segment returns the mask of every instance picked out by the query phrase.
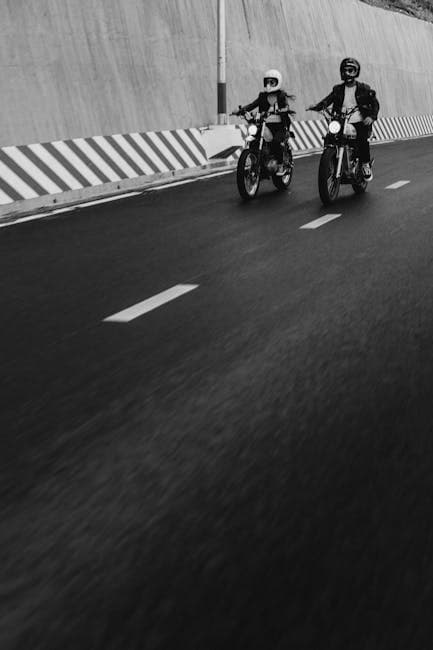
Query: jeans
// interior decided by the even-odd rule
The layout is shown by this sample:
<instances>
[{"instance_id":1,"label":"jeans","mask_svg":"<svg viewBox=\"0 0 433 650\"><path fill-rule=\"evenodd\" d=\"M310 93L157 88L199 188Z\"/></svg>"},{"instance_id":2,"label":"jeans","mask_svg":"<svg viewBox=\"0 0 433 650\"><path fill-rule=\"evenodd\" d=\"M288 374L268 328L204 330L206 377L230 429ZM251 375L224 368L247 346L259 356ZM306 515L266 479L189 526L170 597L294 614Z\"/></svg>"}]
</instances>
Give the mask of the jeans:
<instances>
[{"instance_id":1,"label":"jeans","mask_svg":"<svg viewBox=\"0 0 433 650\"><path fill-rule=\"evenodd\" d=\"M265 126L267 126L271 132L273 136L273 140L270 144L271 151L277 160L280 165L283 161L283 148L281 145L286 137L284 126L279 123L269 123Z\"/></svg>"},{"instance_id":2,"label":"jeans","mask_svg":"<svg viewBox=\"0 0 433 650\"><path fill-rule=\"evenodd\" d=\"M360 162L365 163L370 162L370 148L368 140L371 134L372 128L371 126L368 126L361 122L353 124L357 132L357 143L358 145Z\"/></svg>"}]
</instances>

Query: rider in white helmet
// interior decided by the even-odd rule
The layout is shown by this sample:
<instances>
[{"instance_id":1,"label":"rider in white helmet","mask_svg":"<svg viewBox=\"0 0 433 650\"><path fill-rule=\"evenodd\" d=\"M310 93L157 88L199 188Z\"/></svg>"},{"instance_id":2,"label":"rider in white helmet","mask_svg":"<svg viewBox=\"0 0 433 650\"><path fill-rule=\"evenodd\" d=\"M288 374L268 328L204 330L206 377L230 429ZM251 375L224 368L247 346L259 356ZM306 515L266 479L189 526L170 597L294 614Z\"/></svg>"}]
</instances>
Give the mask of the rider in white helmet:
<instances>
[{"instance_id":1,"label":"rider in white helmet","mask_svg":"<svg viewBox=\"0 0 433 650\"><path fill-rule=\"evenodd\" d=\"M283 149L281 145L287 136L287 131L290 127L291 121L290 116L296 113L289 106L289 101L296 98L292 95L288 95L282 88L282 75L277 69L270 69L265 72L263 78L264 89L254 101L233 112L236 115L242 112L254 110L257 107L261 113L268 111L269 115L266 119L266 123L273 136L273 140L271 144L273 152L279 164L278 174L284 174L283 164Z\"/></svg>"}]
</instances>

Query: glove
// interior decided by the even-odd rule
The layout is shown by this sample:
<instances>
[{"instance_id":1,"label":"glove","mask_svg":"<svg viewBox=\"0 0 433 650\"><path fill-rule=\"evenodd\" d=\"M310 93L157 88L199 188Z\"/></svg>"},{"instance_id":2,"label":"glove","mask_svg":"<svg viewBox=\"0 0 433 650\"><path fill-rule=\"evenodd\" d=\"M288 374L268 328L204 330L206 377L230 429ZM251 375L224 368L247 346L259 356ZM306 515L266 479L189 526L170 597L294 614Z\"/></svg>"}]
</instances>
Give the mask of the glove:
<instances>
[{"instance_id":1,"label":"glove","mask_svg":"<svg viewBox=\"0 0 433 650\"><path fill-rule=\"evenodd\" d=\"M370 117L365 117L367 118L364 118L363 122L366 126L370 126L372 125L374 120Z\"/></svg>"}]
</instances>

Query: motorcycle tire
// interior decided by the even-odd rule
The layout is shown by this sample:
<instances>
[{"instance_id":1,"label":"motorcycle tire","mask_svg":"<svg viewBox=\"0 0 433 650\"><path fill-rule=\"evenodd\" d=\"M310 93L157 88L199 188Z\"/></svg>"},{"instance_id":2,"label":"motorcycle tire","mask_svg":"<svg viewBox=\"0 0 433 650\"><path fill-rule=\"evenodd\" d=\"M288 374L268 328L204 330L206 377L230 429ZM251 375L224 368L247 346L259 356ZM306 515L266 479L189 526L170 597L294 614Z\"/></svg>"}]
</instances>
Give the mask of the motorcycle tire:
<instances>
[{"instance_id":1,"label":"motorcycle tire","mask_svg":"<svg viewBox=\"0 0 433 650\"><path fill-rule=\"evenodd\" d=\"M354 181L351 185L355 194L360 194L365 193L368 185L367 181L364 178L361 169L360 170L361 164L357 157L355 172Z\"/></svg>"},{"instance_id":2,"label":"motorcycle tire","mask_svg":"<svg viewBox=\"0 0 433 650\"><path fill-rule=\"evenodd\" d=\"M274 185L278 190L283 191L287 191L290 185L292 180L294 167L293 164L292 155L290 151L290 159L289 163L287 167L287 173L282 176L278 176L275 174L272 175L272 181Z\"/></svg>"},{"instance_id":3,"label":"motorcycle tire","mask_svg":"<svg viewBox=\"0 0 433 650\"><path fill-rule=\"evenodd\" d=\"M355 194L360 194L365 193L366 190L368 185L367 181L362 181L359 183L352 183L352 187Z\"/></svg>"},{"instance_id":4,"label":"motorcycle tire","mask_svg":"<svg viewBox=\"0 0 433 650\"><path fill-rule=\"evenodd\" d=\"M338 196L340 188L340 179L335 179L335 175L337 167L337 155L334 148L326 148L322 153L319 166L318 179L318 187L320 197L324 205L328 205L334 202Z\"/></svg>"},{"instance_id":5,"label":"motorcycle tire","mask_svg":"<svg viewBox=\"0 0 433 650\"><path fill-rule=\"evenodd\" d=\"M251 200L256 196L260 183L260 175L259 162L257 154L248 149L242 150L242 152L238 161L237 168L237 186L241 197L245 200Z\"/></svg>"}]
</instances>

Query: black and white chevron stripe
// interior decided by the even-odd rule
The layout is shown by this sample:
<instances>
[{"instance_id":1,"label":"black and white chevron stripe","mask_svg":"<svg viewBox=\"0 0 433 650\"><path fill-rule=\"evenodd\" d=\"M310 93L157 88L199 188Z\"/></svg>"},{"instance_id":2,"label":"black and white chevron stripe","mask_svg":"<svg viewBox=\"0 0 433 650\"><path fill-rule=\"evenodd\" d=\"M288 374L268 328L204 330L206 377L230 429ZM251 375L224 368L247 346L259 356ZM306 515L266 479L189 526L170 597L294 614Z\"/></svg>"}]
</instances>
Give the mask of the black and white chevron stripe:
<instances>
[{"instance_id":1,"label":"black and white chevron stripe","mask_svg":"<svg viewBox=\"0 0 433 650\"><path fill-rule=\"evenodd\" d=\"M207 162L206 154L199 129L140 133L120 134L109 136L98 136L37 144L4 147L0 149L0 206L24 199L27 199L100 185L111 182L196 167Z\"/></svg>"}]
</instances>

